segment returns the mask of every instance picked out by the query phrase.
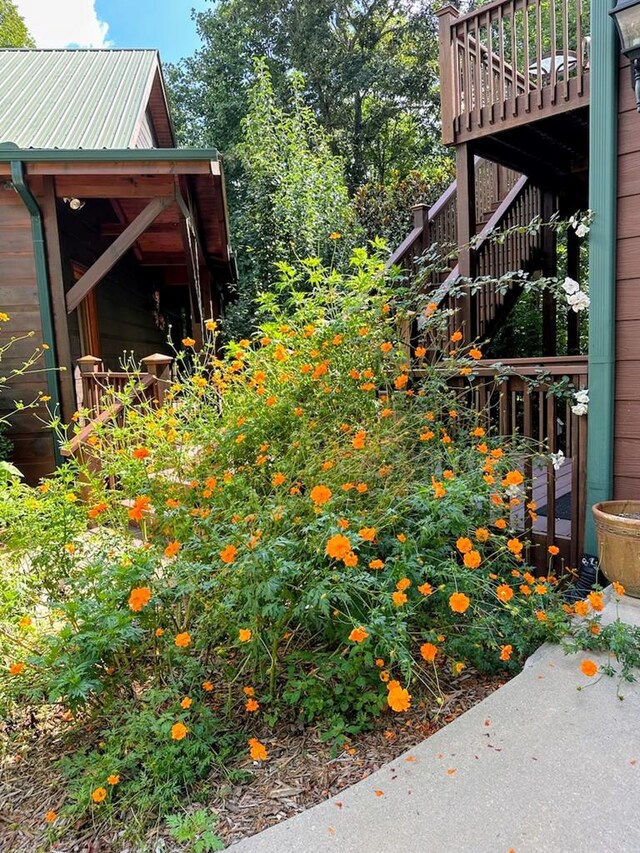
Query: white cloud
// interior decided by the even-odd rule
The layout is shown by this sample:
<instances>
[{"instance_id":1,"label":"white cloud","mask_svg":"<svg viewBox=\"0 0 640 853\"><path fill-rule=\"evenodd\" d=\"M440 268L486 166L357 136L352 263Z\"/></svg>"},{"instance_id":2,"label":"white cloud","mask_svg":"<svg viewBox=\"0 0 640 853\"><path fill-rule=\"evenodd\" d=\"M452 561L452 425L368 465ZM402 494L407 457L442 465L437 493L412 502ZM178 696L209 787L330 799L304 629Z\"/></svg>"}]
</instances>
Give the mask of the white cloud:
<instances>
[{"instance_id":1,"label":"white cloud","mask_svg":"<svg viewBox=\"0 0 640 853\"><path fill-rule=\"evenodd\" d=\"M92 47L99 48L111 46L107 38L109 27L108 23L99 19L95 9L95 0L15 0L15 4L23 18L38 48Z\"/></svg>"}]
</instances>

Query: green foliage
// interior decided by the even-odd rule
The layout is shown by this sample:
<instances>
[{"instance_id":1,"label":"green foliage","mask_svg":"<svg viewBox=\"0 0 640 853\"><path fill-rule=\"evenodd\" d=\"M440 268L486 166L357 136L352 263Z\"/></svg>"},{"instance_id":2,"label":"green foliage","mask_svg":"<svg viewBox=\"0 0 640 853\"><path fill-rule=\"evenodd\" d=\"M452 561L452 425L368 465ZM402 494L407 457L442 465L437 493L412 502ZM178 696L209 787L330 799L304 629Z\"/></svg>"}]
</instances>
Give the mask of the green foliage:
<instances>
[{"instance_id":1,"label":"green foliage","mask_svg":"<svg viewBox=\"0 0 640 853\"><path fill-rule=\"evenodd\" d=\"M13 48L25 47L34 48L35 44L24 22L12 0L0 0L0 48L15 47Z\"/></svg>"},{"instance_id":2,"label":"green foliage","mask_svg":"<svg viewBox=\"0 0 640 853\"><path fill-rule=\"evenodd\" d=\"M215 826L216 817L202 808L191 813L167 815L166 822L173 838L180 843L189 845L187 849L196 853L208 853L208 851L218 851L224 849L224 844L211 827L212 822Z\"/></svg>"}]
</instances>

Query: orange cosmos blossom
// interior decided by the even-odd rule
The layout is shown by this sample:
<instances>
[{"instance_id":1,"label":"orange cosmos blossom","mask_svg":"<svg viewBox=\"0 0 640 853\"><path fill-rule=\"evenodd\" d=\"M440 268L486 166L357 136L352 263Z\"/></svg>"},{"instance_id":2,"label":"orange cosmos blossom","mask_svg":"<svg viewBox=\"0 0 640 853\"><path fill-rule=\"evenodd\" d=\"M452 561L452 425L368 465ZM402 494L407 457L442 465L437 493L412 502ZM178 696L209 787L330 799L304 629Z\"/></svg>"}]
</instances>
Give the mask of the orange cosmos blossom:
<instances>
[{"instance_id":1,"label":"orange cosmos blossom","mask_svg":"<svg viewBox=\"0 0 640 853\"><path fill-rule=\"evenodd\" d=\"M187 710L191 707L193 700L189 697L185 697L181 700L180 704L183 709Z\"/></svg>"},{"instance_id":2,"label":"orange cosmos blossom","mask_svg":"<svg viewBox=\"0 0 640 853\"><path fill-rule=\"evenodd\" d=\"M431 584L426 582L417 587L419 593L424 596L427 597L433 593L433 588Z\"/></svg>"},{"instance_id":3,"label":"orange cosmos blossom","mask_svg":"<svg viewBox=\"0 0 640 853\"><path fill-rule=\"evenodd\" d=\"M93 506L88 510L88 514L89 518L94 519L100 514L108 509L108 505L104 502L100 502Z\"/></svg>"},{"instance_id":4,"label":"orange cosmos blossom","mask_svg":"<svg viewBox=\"0 0 640 853\"><path fill-rule=\"evenodd\" d=\"M329 501L332 496L331 490L327 487L321 484L312 488L310 495L311 500L316 506L320 506Z\"/></svg>"},{"instance_id":5,"label":"orange cosmos blossom","mask_svg":"<svg viewBox=\"0 0 640 853\"><path fill-rule=\"evenodd\" d=\"M184 739L189 731L187 727L181 722L177 722L171 726L171 738L178 741Z\"/></svg>"},{"instance_id":6,"label":"orange cosmos blossom","mask_svg":"<svg viewBox=\"0 0 640 853\"><path fill-rule=\"evenodd\" d=\"M507 487L510 486L516 486L522 484L524 480L523 475L518 471L514 470L506 473L506 474L502 481L502 484Z\"/></svg>"},{"instance_id":7,"label":"orange cosmos blossom","mask_svg":"<svg viewBox=\"0 0 640 853\"><path fill-rule=\"evenodd\" d=\"M496 595L500 601L505 602L510 601L514 594L513 589L509 585L505 584L500 584L496 589Z\"/></svg>"},{"instance_id":8,"label":"orange cosmos blossom","mask_svg":"<svg viewBox=\"0 0 640 853\"><path fill-rule=\"evenodd\" d=\"M388 683L389 691L388 689L387 700L389 707L397 713L409 710L411 703L411 697L410 693L399 685L397 681Z\"/></svg>"},{"instance_id":9,"label":"orange cosmos blossom","mask_svg":"<svg viewBox=\"0 0 640 853\"><path fill-rule=\"evenodd\" d=\"M184 337L186 338L182 339L182 344L186 347L191 347L195 346L196 342L194 338L188 337Z\"/></svg>"},{"instance_id":10,"label":"orange cosmos blossom","mask_svg":"<svg viewBox=\"0 0 640 853\"><path fill-rule=\"evenodd\" d=\"M506 529L507 525L507 524L506 520L502 518L499 518L494 522L494 526L499 529Z\"/></svg>"},{"instance_id":11,"label":"orange cosmos blossom","mask_svg":"<svg viewBox=\"0 0 640 853\"><path fill-rule=\"evenodd\" d=\"M604 601L602 593L596 592L592 592L588 594L587 598L593 610L599 612L604 609Z\"/></svg>"},{"instance_id":12,"label":"orange cosmos blossom","mask_svg":"<svg viewBox=\"0 0 640 853\"><path fill-rule=\"evenodd\" d=\"M132 452L132 456L134 459L141 460L146 458L150 455L150 451L146 447L140 446L135 448Z\"/></svg>"},{"instance_id":13,"label":"orange cosmos blossom","mask_svg":"<svg viewBox=\"0 0 640 853\"><path fill-rule=\"evenodd\" d=\"M148 603L151 597L151 590L147 587L139 587L131 590L130 596L128 602L130 609L136 612L140 612Z\"/></svg>"},{"instance_id":14,"label":"orange cosmos blossom","mask_svg":"<svg viewBox=\"0 0 640 853\"><path fill-rule=\"evenodd\" d=\"M436 646L433 643L427 642L420 647L420 651L421 655L425 661L429 662L433 662L437 656L438 650Z\"/></svg>"},{"instance_id":15,"label":"orange cosmos blossom","mask_svg":"<svg viewBox=\"0 0 640 853\"><path fill-rule=\"evenodd\" d=\"M575 613L579 616L583 616L583 617L587 615L589 611L589 605L587 601L581 600L574 604L574 609Z\"/></svg>"},{"instance_id":16,"label":"orange cosmos blossom","mask_svg":"<svg viewBox=\"0 0 640 853\"><path fill-rule=\"evenodd\" d=\"M400 591L396 591L392 593L392 598L393 602L396 607L400 607L404 605L408 600L407 596L404 592Z\"/></svg>"},{"instance_id":17,"label":"orange cosmos blossom","mask_svg":"<svg viewBox=\"0 0 640 853\"><path fill-rule=\"evenodd\" d=\"M548 553L552 556L556 556L559 554L560 550L557 546L553 545L552 545L548 547Z\"/></svg>"},{"instance_id":18,"label":"orange cosmos blossom","mask_svg":"<svg viewBox=\"0 0 640 853\"><path fill-rule=\"evenodd\" d=\"M110 785L114 786L120 783L120 775L118 774L112 774L107 777L107 781Z\"/></svg>"},{"instance_id":19,"label":"orange cosmos blossom","mask_svg":"<svg viewBox=\"0 0 640 853\"><path fill-rule=\"evenodd\" d=\"M51 823L55 821L57 818L57 814L55 811L51 810L45 814L45 818L44 818L47 823Z\"/></svg>"},{"instance_id":20,"label":"orange cosmos blossom","mask_svg":"<svg viewBox=\"0 0 640 853\"><path fill-rule=\"evenodd\" d=\"M357 432L352 440L352 445L354 449L363 449L365 445L366 433L363 429Z\"/></svg>"},{"instance_id":21,"label":"orange cosmos blossom","mask_svg":"<svg viewBox=\"0 0 640 853\"><path fill-rule=\"evenodd\" d=\"M501 645L500 660L504 661L508 661L512 654L513 650L512 645Z\"/></svg>"},{"instance_id":22,"label":"orange cosmos blossom","mask_svg":"<svg viewBox=\"0 0 640 853\"><path fill-rule=\"evenodd\" d=\"M245 710L250 713L258 711L259 707L259 703L254 698L249 698L245 705Z\"/></svg>"},{"instance_id":23,"label":"orange cosmos blossom","mask_svg":"<svg viewBox=\"0 0 640 853\"><path fill-rule=\"evenodd\" d=\"M106 799L107 795L107 790L103 787L98 787L92 792L91 797L94 802L98 804L102 802Z\"/></svg>"},{"instance_id":24,"label":"orange cosmos blossom","mask_svg":"<svg viewBox=\"0 0 640 853\"><path fill-rule=\"evenodd\" d=\"M175 540L169 543L168 543L164 550L164 555L168 558L172 558L176 556L179 551L181 547L181 543Z\"/></svg>"},{"instance_id":25,"label":"orange cosmos blossom","mask_svg":"<svg viewBox=\"0 0 640 853\"><path fill-rule=\"evenodd\" d=\"M252 629L242 628L244 629L239 629L238 636L239 641L243 643L249 642L252 637Z\"/></svg>"},{"instance_id":26,"label":"orange cosmos blossom","mask_svg":"<svg viewBox=\"0 0 640 853\"><path fill-rule=\"evenodd\" d=\"M394 387L398 390L400 390L406 386L408 382L408 376L405 374L397 376L394 380Z\"/></svg>"},{"instance_id":27,"label":"orange cosmos blossom","mask_svg":"<svg viewBox=\"0 0 640 853\"><path fill-rule=\"evenodd\" d=\"M273 475L272 480L272 484L274 487L278 487L286 482L286 477L282 472L278 472Z\"/></svg>"},{"instance_id":28,"label":"orange cosmos blossom","mask_svg":"<svg viewBox=\"0 0 640 853\"><path fill-rule=\"evenodd\" d=\"M223 562L229 564L234 562L236 558L237 552L237 548L233 545L228 545L220 551L220 557Z\"/></svg>"},{"instance_id":29,"label":"orange cosmos blossom","mask_svg":"<svg viewBox=\"0 0 640 853\"><path fill-rule=\"evenodd\" d=\"M361 626L353 629L349 635L349 640L353 642L360 643L364 642L369 635L367 631Z\"/></svg>"},{"instance_id":30,"label":"orange cosmos blossom","mask_svg":"<svg viewBox=\"0 0 640 853\"><path fill-rule=\"evenodd\" d=\"M350 541L348 537L341 534L337 534L329 538L326 547L326 554L335 559L344 559L346 555L350 553L352 549Z\"/></svg>"},{"instance_id":31,"label":"orange cosmos blossom","mask_svg":"<svg viewBox=\"0 0 640 853\"><path fill-rule=\"evenodd\" d=\"M427 352L426 348L421 346L417 346L419 347L416 347L414 353L417 358L421 358L425 356Z\"/></svg>"},{"instance_id":32,"label":"orange cosmos blossom","mask_svg":"<svg viewBox=\"0 0 640 853\"><path fill-rule=\"evenodd\" d=\"M210 681L204 681L202 684L202 689L206 692L212 692L214 688L214 684Z\"/></svg>"},{"instance_id":33,"label":"orange cosmos blossom","mask_svg":"<svg viewBox=\"0 0 640 853\"><path fill-rule=\"evenodd\" d=\"M180 648L185 648L189 646L191 642L191 635L187 632L182 632L175 636L175 645Z\"/></svg>"},{"instance_id":34,"label":"orange cosmos blossom","mask_svg":"<svg viewBox=\"0 0 640 853\"><path fill-rule=\"evenodd\" d=\"M353 551L349 551L343 558L343 562L345 566L350 567L355 567L358 563L358 557Z\"/></svg>"},{"instance_id":35,"label":"orange cosmos blossom","mask_svg":"<svg viewBox=\"0 0 640 853\"><path fill-rule=\"evenodd\" d=\"M403 591L407 589L411 586L411 580L405 577L398 581L396 585L396 590Z\"/></svg>"},{"instance_id":36,"label":"orange cosmos blossom","mask_svg":"<svg viewBox=\"0 0 640 853\"><path fill-rule=\"evenodd\" d=\"M597 664L593 661L589 659L585 659L580 666L582 673L588 677L593 677L598 672L598 668Z\"/></svg>"},{"instance_id":37,"label":"orange cosmos blossom","mask_svg":"<svg viewBox=\"0 0 640 853\"><path fill-rule=\"evenodd\" d=\"M369 541L370 542L374 541L377 532L375 527L370 527L366 528L363 528L358 531L358 535L365 541Z\"/></svg>"},{"instance_id":38,"label":"orange cosmos blossom","mask_svg":"<svg viewBox=\"0 0 640 853\"><path fill-rule=\"evenodd\" d=\"M439 499L446 496L446 491L442 483L435 480L432 484L435 499Z\"/></svg>"},{"instance_id":39,"label":"orange cosmos blossom","mask_svg":"<svg viewBox=\"0 0 640 853\"><path fill-rule=\"evenodd\" d=\"M614 590L617 595L621 597L624 596L626 591L624 586L615 580L612 585Z\"/></svg>"},{"instance_id":40,"label":"orange cosmos blossom","mask_svg":"<svg viewBox=\"0 0 640 853\"><path fill-rule=\"evenodd\" d=\"M467 568L474 569L478 568L481 564L482 560L481 556L479 552L475 550L472 550L464 554L464 564Z\"/></svg>"},{"instance_id":41,"label":"orange cosmos blossom","mask_svg":"<svg viewBox=\"0 0 640 853\"><path fill-rule=\"evenodd\" d=\"M487 528L480 527L476 529L476 533L475 533L477 541L482 543L486 542L489 538L490 534Z\"/></svg>"},{"instance_id":42,"label":"orange cosmos blossom","mask_svg":"<svg viewBox=\"0 0 640 853\"><path fill-rule=\"evenodd\" d=\"M521 553L524 547L523 543L517 538L513 538L507 541L507 547L510 552L517 555Z\"/></svg>"},{"instance_id":43,"label":"orange cosmos blossom","mask_svg":"<svg viewBox=\"0 0 640 853\"><path fill-rule=\"evenodd\" d=\"M469 552L473 549L473 545L472 541L468 538L464 537L459 537L456 542L456 547L460 553L465 554Z\"/></svg>"},{"instance_id":44,"label":"orange cosmos blossom","mask_svg":"<svg viewBox=\"0 0 640 853\"><path fill-rule=\"evenodd\" d=\"M260 761L266 761L268 758L268 753L265 746L257 738L250 738L248 742L250 749L250 755L253 760Z\"/></svg>"},{"instance_id":45,"label":"orange cosmos blossom","mask_svg":"<svg viewBox=\"0 0 640 853\"><path fill-rule=\"evenodd\" d=\"M129 519L137 521L142 520L143 514L150 511L151 507L151 499L147 496L137 496L132 507L128 511L128 515Z\"/></svg>"},{"instance_id":46,"label":"orange cosmos blossom","mask_svg":"<svg viewBox=\"0 0 640 853\"><path fill-rule=\"evenodd\" d=\"M470 599L463 593L456 592L452 594L449 599L449 605L452 611L459 613L464 613L468 608L470 604Z\"/></svg>"},{"instance_id":47,"label":"orange cosmos blossom","mask_svg":"<svg viewBox=\"0 0 640 853\"><path fill-rule=\"evenodd\" d=\"M462 332L458 330L459 331L456 331L451 335L450 340L454 343L460 342L462 340L463 336Z\"/></svg>"},{"instance_id":48,"label":"orange cosmos blossom","mask_svg":"<svg viewBox=\"0 0 640 853\"><path fill-rule=\"evenodd\" d=\"M19 675L23 672L25 668L25 664L21 662L16 662L18 663L13 663L9 665L9 671L10 675L14 676Z\"/></svg>"},{"instance_id":49,"label":"orange cosmos blossom","mask_svg":"<svg viewBox=\"0 0 640 853\"><path fill-rule=\"evenodd\" d=\"M388 342L384 342L380 345L380 349L383 353L387 353L390 352L393 347L393 343L386 341Z\"/></svg>"},{"instance_id":50,"label":"orange cosmos blossom","mask_svg":"<svg viewBox=\"0 0 640 853\"><path fill-rule=\"evenodd\" d=\"M482 354L481 350L475 347L469 350L469 354L473 359L478 360L482 358Z\"/></svg>"}]
</instances>

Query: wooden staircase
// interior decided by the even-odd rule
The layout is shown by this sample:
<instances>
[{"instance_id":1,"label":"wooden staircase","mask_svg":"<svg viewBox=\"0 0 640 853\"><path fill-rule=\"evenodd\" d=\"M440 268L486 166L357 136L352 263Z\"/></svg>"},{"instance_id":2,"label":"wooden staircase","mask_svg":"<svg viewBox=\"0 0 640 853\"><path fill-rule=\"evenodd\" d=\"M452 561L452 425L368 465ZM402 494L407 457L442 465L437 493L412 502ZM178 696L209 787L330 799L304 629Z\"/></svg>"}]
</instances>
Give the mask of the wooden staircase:
<instances>
[{"instance_id":1,"label":"wooden staircase","mask_svg":"<svg viewBox=\"0 0 640 853\"><path fill-rule=\"evenodd\" d=\"M458 309L450 318L451 332L461 327L466 341L490 338L504 322L516 303L522 288L515 282L504 291L495 288L495 280L521 270L531 273L537 270L548 272L545 256L548 252L547 239L544 228L532 233L520 227L530 224L534 219L543 217L546 194L525 176L490 161L477 157L474 162L475 184L475 238L473 246L468 248L467 264L472 268L474 278L486 279L475 293L460 298L453 295L453 287L462 281L458 261L458 189L455 180L431 208L421 205L414 207L414 228L389 259L388 266L397 265L411 277L419 276L429 300L442 307ZM504 240L491 239L497 232L503 232ZM428 259L425 266L425 251Z\"/></svg>"}]
</instances>

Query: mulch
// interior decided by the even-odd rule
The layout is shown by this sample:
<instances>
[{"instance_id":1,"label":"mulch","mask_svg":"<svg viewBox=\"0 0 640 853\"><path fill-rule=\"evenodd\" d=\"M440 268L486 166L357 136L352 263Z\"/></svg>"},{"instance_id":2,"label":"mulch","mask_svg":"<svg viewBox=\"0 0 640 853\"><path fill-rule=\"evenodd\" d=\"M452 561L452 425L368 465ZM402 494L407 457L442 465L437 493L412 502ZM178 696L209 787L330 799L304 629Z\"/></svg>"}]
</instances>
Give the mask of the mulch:
<instances>
[{"instance_id":1,"label":"mulch","mask_svg":"<svg viewBox=\"0 0 640 853\"><path fill-rule=\"evenodd\" d=\"M229 783L229 776L211 780L215 795L205 803L192 803L191 808L208 808L219 814L217 831L228 845L259 832L333 796L363 779L437 731L504 684L507 677L481 675L470 669L445 684L440 684L443 702L436 704L432 697L415 700L410 712L397 715L390 711L382 715L371 730L357 735L340 749L323 740L319 729L292 725L284 721L262 738L269 752L269 762L259 764L244 756L226 769L247 772L230 774L232 778L251 774L247 781ZM164 824L159 824L148 831L145 843L140 842L133 846L125 840L126 829L108 823L96 824L87 820L68 829L63 838L54 844L50 843L43 816L49 809L57 811L63 806L65 798L64 780L55 767L55 761L73 750L58 717L44 715L26 720L24 728L12 737L9 752L7 732L0 731L3 752L0 765L0 850L4 853L136 853L143 850L171 853L187 849L178 845L166 834Z\"/></svg>"}]
</instances>

